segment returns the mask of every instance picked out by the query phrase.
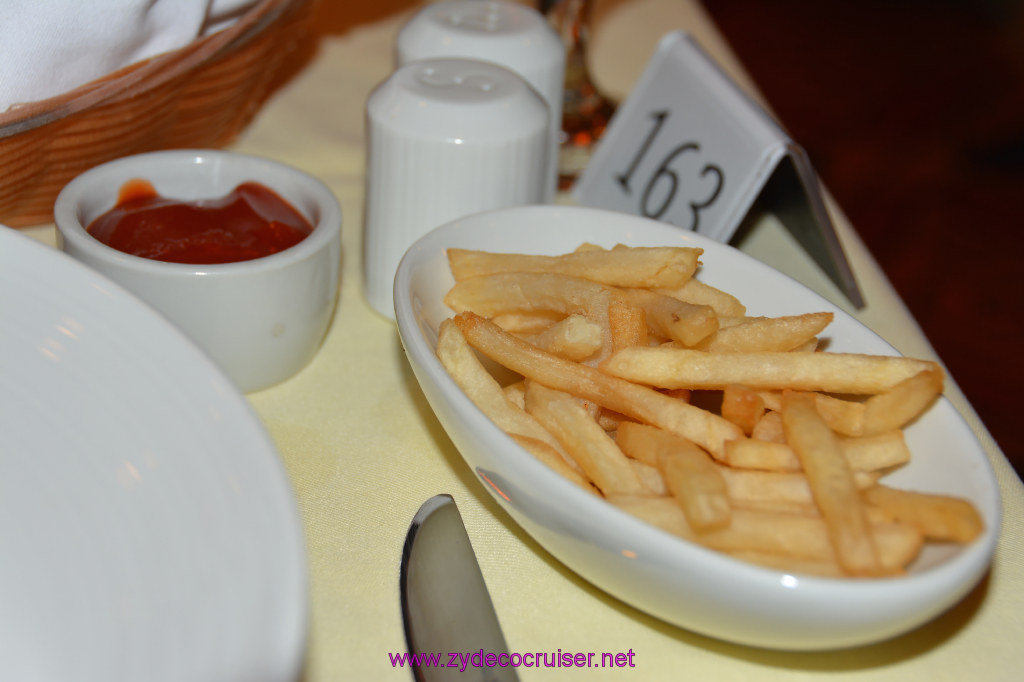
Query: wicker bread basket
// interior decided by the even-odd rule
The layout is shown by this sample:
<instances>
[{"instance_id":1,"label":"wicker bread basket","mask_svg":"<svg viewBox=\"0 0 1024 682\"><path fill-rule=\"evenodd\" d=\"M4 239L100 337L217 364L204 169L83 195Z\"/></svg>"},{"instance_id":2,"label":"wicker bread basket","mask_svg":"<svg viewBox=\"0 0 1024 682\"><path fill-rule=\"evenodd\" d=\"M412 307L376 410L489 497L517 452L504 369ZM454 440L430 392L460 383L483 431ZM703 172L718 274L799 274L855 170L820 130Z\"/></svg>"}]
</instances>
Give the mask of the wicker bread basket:
<instances>
[{"instance_id":1,"label":"wicker bread basket","mask_svg":"<svg viewBox=\"0 0 1024 682\"><path fill-rule=\"evenodd\" d=\"M125 155L170 148L224 146L246 127L269 96L310 57L316 45L312 22L314 0L261 0L225 30L196 40L184 47L132 65L56 97L31 103L0 113L0 224L17 227L51 222L54 198L68 181L90 167Z\"/></svg>"}]
</instances>

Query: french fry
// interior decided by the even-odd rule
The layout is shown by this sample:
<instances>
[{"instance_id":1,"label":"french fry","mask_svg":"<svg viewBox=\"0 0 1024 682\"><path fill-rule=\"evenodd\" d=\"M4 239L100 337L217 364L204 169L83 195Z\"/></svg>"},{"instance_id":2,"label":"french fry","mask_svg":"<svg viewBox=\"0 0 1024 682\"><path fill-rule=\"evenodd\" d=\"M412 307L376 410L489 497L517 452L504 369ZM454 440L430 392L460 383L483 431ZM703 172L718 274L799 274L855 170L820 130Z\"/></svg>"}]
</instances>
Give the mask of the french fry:
<instances>
[{"instance_id":1,"label":"french fry","mask_svg":"<svg viewBox=\"0 0 1024 682\"><path fill-rule=\"evenodd\" d=\"M674 452L663 454L659 459L659 468L668 490L684 510L692 527L699 532L728 526L731 522L732 508L721 475L706 453L695 446Z\"/></svg>"},{"instance_id":2,"label":"french fry","mask_svg":"<svg viewBox=\"0 0 1024 682\"><path fill-rule=\"evenodd\" d=\"M663 394L686 402L691 402L692 398L692 392L688 389L672 389L661 391Z\"/></svg>"},{"instance_id":3,"label":"french fry","mask_svg":"<svg viewBox=\"0 0 1024 682\"><path fill-rule=\"evenodd\" d=\"M457 311L470 311L487 318L511 314L556 314L563 316L583 314L602 330L602 349L595 357L594 362L601 360L612 351L608 316L609 304L617 294L617 290L586 279L553 273L533 273L514 272L474 277L456 283L445 297L445 304Z\"/></svg>"},{"instance_id":4,"label":"french fry","mask_svg":"<svg viewBox=\"0 0 1024 682\"><path fill-rule=\"evenodd\" d=\"M790 500L778 499L741 500L730 497L730 503L734 509L742 509L752 512L784 513L814 517L820 517L820 509L812 502L798 502ZM881 519L885 522L893 522L892 518L887 516Z\"/></svg>"},{"instance_id":5,"label":"french fry","mask_svg":"<svg viewBox=\"0 0 1024 682\"><path fill-rule=\"evenodd\" d=\"M471 310L487 318L514 313L543 314L555 314L562 317L577 313L592 314L602 307L606 307L610 288L596 282L578 277L554 273L503 272L460 280L450 289L445 298L445 304L456 311Z\"/></svg>"},{"instance_id":6,"label":"french fry","mask_svg":"<svg viewBox=\"0 0 1024 682\"><path fill-rule=\"evenodd\" d=\"M556 439L525 411L509 401L500 385L482 365L456 325L448 319L440 325L437 353L440 361L455 381L466 394L499 428L511 434L517 434L544 442L562 455L567 464L575 466Z\"/></svg>"},{"instance_id":7,"label":"french fry","mask_svg":"<svg viewBox=\"0 0 1024 682\"><path fill-rule=\"evenodd\" d=\"M742 325L754 319L745 315L739 316L727 316L718 314L719 325L719 329L724 329L737 326Z\"/></svg>"},{"instance_id":8,"label":"french fry","mask_svg":"<svg viewBox=\"0 0 1024 682\"><path fill-rule=\"evenodd\" d=\"M974 506L964 499L949 496L897 489L882 485L875 485L862 492L864 500L890 515L897 521L907 523L919 528L926 538L937 541L970 542L984 531L984 522Z\"/></svg>"},{"instance_id":9,"label":"french fry","mask_svg":"<svg viewBox=\"0 0 1024 682\"><path fill-rule=\"evenodd\" d=\"M810 339L798 346L793 348L790 352L814 352L818 350L821 342L819 338L815 337Z\"/></svg>"},{"instance_id":10,"label":"french fry","mask_svg":"<svg viewBox=\"0 0 1024 682\"><path fill-rule=\"evenodd\" d=\"M741 469L788 472L802 470L799 460L789 445L781 441L773 441L754 438L730 440L725 446L722 462L730 467Z\"/></svg>"},{"instance_id":11,"label":"french fry","mask_svg":"<svg viewBox=\"0 0 1024 682\"><path fill-rule=\"evenodd\" d=\"M510 435L519 445L532 454L543 463L587 492L600 497L600 493L589 480L579 470L568 465L560 453L546 442L519 434L511 433Z\"/></svg>"},{"instance_id":12,"label":"french fry","mask_svg":"<svg viewBox=\"0 0 1024 682\"><path fill-rule=\"evenodd\" d=\"M641 308L631 305L620 299L614 299L609 303L608 318L612 351L631 346L648 346L648 330L645 311Z\"/></svg>"},{"instance_id":13,"label":"french fry","mask_svg":"<svg viewBox=\"0 0 1024 682\"><path fill-rule=\"evenodd\" d=\"M904 464L911 458L901 430L893 430L871 436L840 438L839 445L852 471L865 472L884 470ZM735 468L771 471L801 471L802 467L799 458L789 445L784 442L767 441L749 438L729 441L725 448L723 463Z\"/></svg>"},{"instance_id":14,"label":"french fry","mask_svg":"<svg viewBox=\"0 0 1024 682\"><path fill-rule=\"evenodd\" d=\"M840 438L840 446L850 465L854 471L879 471L893 468L905 464L910 461L911 454L901 430L896 429L867 436L844 438Z\"/></svg>"},{"instance_id":15,"label":"french fry","mask_svg":"<svg viewBox=\"0 0 1024 682\"><path fill-rule=\"evenodd\" d=\"M763 401L766 409L772 411L781 412L782 406L782 390L754 389L750 389L755 391Z\"/></svg>"},{"instance_id":16,"label":"french fry","mask_svg":"<svg viewBox=\"0 0 1024 682\"><path fill-rule=\"evenodd\" d=\"M838 434L849 436L860 436L864 434L865 416L865 403L837 398L833 396L817 393L815 397L815 405L819 414L829 427Z\"/></svg>"},{"instance_id":17,"label":"french fry","mask_svg":"<svg viewBox=\"0 0 1024 682\"><path fill-rule=\"evenodd\" d=\"M657 429L648 425L634 422L625 422L620 424L615 434L616 442L625 455L633 459L649 466L657 468L659 463L659 455L662 450L653 439L648 431Z\"/></svg>"},{"instance_id":18,"label":"french fry","mask_svg":"<svg viewBox=\"0 0 1024 682\"><path fill-rule=\"evenodd\" d=\"M680 287L669 289L661 288L654 290L658 293L664 294L688 303L710 306L719 317L730 316L741 317L746 315L746 308L737 298L726 292L691 277Z\"/></svg>"},{"instance_id":19,"label":"french fry","mask_svg":"<svg viewBox=\"0 0 1024 682\"><path fill-rule=\"evenodd\" d=\"M525 381L521 380L506 385L502 387L503 395L512 403L521 409L525 410Z\"/></svg>"},{"instance_id":20,"label":"french fry","mask_svg":"<svg viewBox=\"0 0 1024 682\"><path fill-rule=\"evenodd\" d=\"M728 497L735 502L748 504L772 502L781 502L800 505L814 505L815 501L807 476L801 471L769 471L750 469L740 469L724 466L719 468L720 474L725 483ZM867 472L851 472L854 487L859 490L864 490L876 484L878 477Z\"/></svg>"},{"instance_id":21,"label":"french fry","mask_svg":"<svg viewBox=\"0 0 1024 682\"><path fill-rule=\"evenodd\" d=\"M540 333L526 338L533 344L546 351L567 359L577 361L583 361L600 351L602 344L602 328L581 314L573 314L555 323Z\"/></svg>"},{"instance_id":22,"label":"french fry","mask_svg":"<svg viewBox=\"0 0 1024 682\"><path fill-rule=\"evenodd\" d=\"M698 534L689 524L680 507L670 498L643 496L612 495L607 498L609 502L626 512L670 533L710 548L725 552L743 551L771 554L794 558L800 561L834 561L841 567L845 575L850 575L837 559L825 521L821 518L807 515L734 508L730 526ZM871 524L870 532L878 547L878 563L875 575L897 575L918 555L923 544L923 537L919 530L908 524L894 523Z\"/></svg>"},{"instance_id":23,"label":"french fry","mask_svg":"<svg viewBox=\"0 0 1024 682\"><path fill-rule=\"evenodd\" d=\"M643 289L628 288L617 291L629 304L643 309L649 330L654 335L674 340L686 346L693 346L700 342L718 329L718 319L711 306L691 304Z\"/></svg>"},{"instance_id":24,"label":"french fry","mask_svg":"<svg viewBox=\"0 0 1024 682\"><path fill-rule=\"evenodd\" d=\"M865 403L860 401L848 400L822 393L815 393L815 403L819 414L833 431L845 436L859 436L864 434L865 414ZM758 394L764 401L767 409L775 411L781 411L782 399L782 390L758 390Z\"/></svg>"},{"instance_id":25,"label":"french fry","mask_svg":"<svg viewBox=\"0 0 1024 682\"><path fill-rule=\"evenodd\" d=\"M877 548L851 471L836 437L817 413L813 396L797 392L786 392L783 398L782 418L787 440L799 458L813 494L814 499L820 509L840 565L849 573L862 576L879 575L882 571Z\"/></svg>"},{"instance_id":26,"label":"french fry","mask_svg":"<svg viewBox=\"0 0 1024 682\"><path fill-rule=\"evenodd\" d=\"M653 492L657 496L666 496L670 494L664 479L660 471L655 467L644 463L635 459L629 459L628 461L632 468L646 488Z\"/></svg>"},{"instance_id":27,"label":"french fry","mask_svg":"<svg viewBox=\"0 0 1024 682\"><path fill-rule=\"evenodd\" d=\"M781 410L777 411L767 411L755 425L750 435L752 439L771 442L784 443L785 437L781 417Z\"/></svg>"},{"instance_id":28,"label":"french fry","mask_svg":"<svg viewBox=\"0 0 1024 682\"><path fill-rule=\"evenodd\" d=\"M615 431L623 421L628 421L628 418L621 414L603 407L599 410L596 418L599 424L607 431Z\"/></svg>"},{"instance_id":29,"label":"french fry","mask_svg":"<svg viewBox=\"0 0 1024 682\"><path fill-rule=\"evenodd\" d=\"M943 389L943 373L940 367L936 366L920 372L900 382L883 393L871 397L865 401L862 434L869 435L899 428L921 415L939 396Z\"/></svg>"},{"instance_id":30,"label":"french fry","mask_svg":"<svg viewBox=\"0 0 1024 682\"><path fill-rule=\"evenodd\" d=\"M740 427L746 435L750 435L757 423L765 415L765 406L764 401L758 393L740 385L730 384L723 389L721 412L722 416Z\"/></svg>"},{"instance_id":31,"label":"french fry","mask_svg":"<svg viewBox=\"0 0 1024 682\"><path fill-rule=\"evenodd\" d=\"M743 436L738 427L719 416L646 387L607 375L589 366L564 360L540 350L504 332L494 324L471 312L463 312L452 318L470 344L499 364L549 387L579 396L644 423L660 427L689 439L714 455L722 455L725 441Z\"/></svg>"},{"instance_id":32,"label":"french fry","mask_svg":"<svg viewBox=\"0 0 1024 682\"><path fill-rule=\"evenodd\" d=\"M477 276L514 272L555 273L585 278L612 286L633 287L679 287L692 277L698 265L703 249L688 247L629 247L611 251L595 248L591 248L555 256L496 253L451 248L447 250L450 268L457 281Z\"/></svg>"},{"instance_id":33,"label":"french fry","mask_svg":"<svg viewBox=\"0 0 1024 682\"><path fill-rule=\"evenodd\" d=\"M730 384L742 384L752 388L781 389L857 394L879 394L919 372L937 367L936 363L899 356L877 356L860 354L763 352L719 354L687 349L660 346L644 348L625 348L615 353L601 364L602 371L630 381L665 388L722 389Z\"/></svg>"},{"instance_id":34,"label":"french fry","mask_svg":"<svg viewBox=\"0 0 1024 682\"><path fill-rule=\"evenodd\" d=\"M520 334L540 334L553 325L562 320L565 316L556 312L515 312L496 315L491 318L493 322L508 332Z\"/></svg>"},{"instance_id":35,"label":"french fry","mask_svg":"<svg viewBox=\"0 0 1024 682\"><path fill-rule=\"evenodd\" d=\"M728 525L731 517L731 512L725 479L720 470L707 453L691 442L674 434L650 426L633 423L624 423L619 428L616 440L621 450L627 455L657 467L669 491L684 511L692 527L699 531Z\"/></svg>"},{"instance_id":36,"label":"french fry","mask_svg":"<svg viewBox=\"0 0 1024 682\"><path fill-rule=\"evenodd\" d=\"M534 381L527 381L526 404L527 411L549 431L562 445L563 449L571 455L579 467L603 494L619 493L642 494L651 492L642 483L619 448L575 397L546 387Z\"/></svg>"},{"instance_id":37,"label":"french fry","mask_svg":"<svg viewBox=\"0 0 1024 682\"><path fill-rule=\"evenodd\" d=\"M694 346L707 352L720 353L775 351L791 351L804 345L813 339L832 322L833 317L832 313L811 313L794 316L750 318L730 326L720 326L718 330Z\"/></svg>"}]
</instances>

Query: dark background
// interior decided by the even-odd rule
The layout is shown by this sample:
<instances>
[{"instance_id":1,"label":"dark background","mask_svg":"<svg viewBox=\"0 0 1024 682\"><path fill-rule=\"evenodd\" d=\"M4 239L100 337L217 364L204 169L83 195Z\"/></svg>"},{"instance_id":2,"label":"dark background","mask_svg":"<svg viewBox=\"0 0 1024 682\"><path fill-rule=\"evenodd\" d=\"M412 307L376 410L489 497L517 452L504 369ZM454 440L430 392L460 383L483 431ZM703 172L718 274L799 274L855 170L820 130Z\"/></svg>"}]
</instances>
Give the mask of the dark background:
<instances>
[{"instance_id":1,"label":"dark background","mask_svg":"<svg viewBox=\"0 0 1024 682\"><path fill-rule=\"evenodd\" d=\"M1024 238L1024 12L1013 2L850 0L704 0L706 8L793 139L805 148L817 171L913 313L947 367L1020 475L1024 470L1024 368L1022 287Z\"/></svg>"}]
</instances>

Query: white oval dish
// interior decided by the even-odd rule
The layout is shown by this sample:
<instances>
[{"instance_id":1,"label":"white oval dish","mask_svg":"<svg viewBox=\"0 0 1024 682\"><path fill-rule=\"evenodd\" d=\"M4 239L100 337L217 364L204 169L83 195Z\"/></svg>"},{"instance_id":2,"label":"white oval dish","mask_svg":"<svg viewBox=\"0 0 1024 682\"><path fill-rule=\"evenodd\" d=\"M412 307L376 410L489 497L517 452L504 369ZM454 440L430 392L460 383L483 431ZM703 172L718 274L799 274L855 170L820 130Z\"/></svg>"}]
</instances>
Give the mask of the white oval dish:
<instances>
[{"instance_id":1,"label":"white oval dish","mask_svg":"<svg viewBox=\"0 0 1024 682\"><path fill-rule=\"evenodd\" d=\"M306 552L297 506L275 447L245 399L218 368L175 327L117 285L67 255L0 226L0 431L2 437L0 488L0 679L45 682L206 682L212 680L285 682L297 679L304 655L308 613Z\"/></svg>"},{"instance_id":2,"label":"white oval dish","mask_svg":"<svg viewBox=\"0 0 1024 682\"><path fill-rule=\"evenodd\" d=\"M886 479L895 486L966 496L977 505L987 525L986 532L968 547L928 547L905 577L863 580L804 577L754 566L686 542L631 517L569 483L521 449L474 406L447 374L435 356L438 325L453 313L442 302L453 281L444 252L449 247L552 255L571 251L581 243L696 246L705 249L699 278L739 297L751 315L778 315L831 310L836 319L826 331L831 350L895 355L891 346L836 306L777 271L731 247L663 223L624 214L566 206L529 206L475 214L439 227L416 242L406 254L396 275L394 297L399 331L412 368L428 400L459 452L493 497L546 549L578 574L619 599L672 624L716 638L753 646L789 650L821 650L869 644L904 633L934 618L960 600L986 573L998 536L1001 508L995 477L983 450L955 408L944 398L905 432L914 457L910 464Z\"/></svg>"}]
</instances>

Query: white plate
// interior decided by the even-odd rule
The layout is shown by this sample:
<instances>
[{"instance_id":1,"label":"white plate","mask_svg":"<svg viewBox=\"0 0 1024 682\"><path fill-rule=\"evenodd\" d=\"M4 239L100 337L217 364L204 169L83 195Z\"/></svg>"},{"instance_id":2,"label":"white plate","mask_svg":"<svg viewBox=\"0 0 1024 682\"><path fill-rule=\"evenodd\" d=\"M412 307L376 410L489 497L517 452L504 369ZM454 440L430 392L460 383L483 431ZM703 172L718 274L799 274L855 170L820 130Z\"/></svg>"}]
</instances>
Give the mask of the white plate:
<instances>
[{"instance_id":1,"label":"white plate","mask_svg":"<svg viewBox=\"0 0 1024 682\"><path fill-rule=\"evenodd\" d=\"M919 626L959 601L984 575L995 547L1000 520L1000 501L994 474L979 443L952 405L943 398L906 433L914 458L912 463L887 479L894 485L966 496L978 506L988 526L984 534L967 547L934 547L924 552L906 577L870 580L807 578L756 567L702 548L650 527L580 490L532 458L485 417L447 376L435 355L438 325L453 313L441 301L453 282L444 253L447 247L549 254L569 252L585 241L609 247L615 244L700 246L704 251L699 278L739 297L751 315L778 315L831 310L836 319L826 332L832 350L896 355L891 346L834 305L782 274L728 246L663 223L622 214L574 207L534 206L480 213L445 225L424 236L409 249L398 270L395 285L396 317L407 355L428 400L456 447L487 489L538 542L577 573L613 595L663 620L707 635L744 644L781 649L810 650L855 646L882 640Z\"/></svg>"},{"instance_id":2,"label":"white plate","mask_svg":"<svg viewBox=\"0 0 1024 682\"><path fill-rule=\"evenodd\" d=\"M161 682L232 680L282 682L296 678L304 653L308 611L305 548L294 497L273 444L245 400L212 363L175 328L121 288L62 253L0 225L0 559L0 679L45 682Z\"/></svg>"}]
</instances>

